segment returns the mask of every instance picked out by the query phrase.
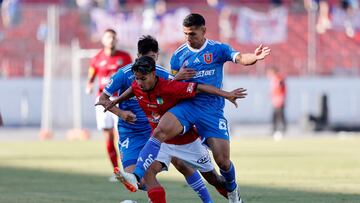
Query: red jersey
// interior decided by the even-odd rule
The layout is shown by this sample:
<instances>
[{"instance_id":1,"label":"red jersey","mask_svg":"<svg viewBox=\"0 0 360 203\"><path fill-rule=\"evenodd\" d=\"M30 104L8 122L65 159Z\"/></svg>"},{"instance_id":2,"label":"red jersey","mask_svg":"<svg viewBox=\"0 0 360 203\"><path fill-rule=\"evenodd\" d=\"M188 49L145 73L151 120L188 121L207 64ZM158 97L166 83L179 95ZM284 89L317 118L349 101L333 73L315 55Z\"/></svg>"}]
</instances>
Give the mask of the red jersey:
<instances>
[{"instance_id":1,"label":"red jersey","mask_svg":"<svg viewBox=\"0 0 360 203\"><path fill-rule=\"evenodd\" d=\"M97 94L97 96L101 94L104 88L108 83L109 82L112 75L117 72L117 70L126 65L132 62L132 60L129 54L123 51L117 50L116 51L113 55L109 56L105 55L104 50L102 50L91 60L90 65L89 74L93 75L93 80L98 75L99 87Z\"/></svg>"},{"instance_id":2,"label":"red jersey","mask_svg":"<svg viewBox=\"0 0 360 203\"><path fill-rule=\"evenodd\" d=\"M278 74L270 77L271 94L272 102L274 107L279 108L283 106L285 102L286 96L286 88L285 81L284 77Z\"/></svg>"},{"instance_id":3,"label":"red jersey","mask_svg":"<svg viewBox=\"0 0 360 203\"><path fill-rule=\"evenodd\" d=\"M142 109L147 117L150 124L153 130L157 127L161 117L171 108L177 104L181 100L189 98L194 97L196 93L196 88L197 84L190 82L181 82L173 80L167 80L158 77L158 81L152 90L147 92L143 92L135 81L131 85L133 92L137 98L139 104ZM170 140L166 141L166 143L171 144L179 144L177 145L187 144L192 142L198 138L198 136L194 128L183 135L176 136Z\"/></svg>"}]
</instances>

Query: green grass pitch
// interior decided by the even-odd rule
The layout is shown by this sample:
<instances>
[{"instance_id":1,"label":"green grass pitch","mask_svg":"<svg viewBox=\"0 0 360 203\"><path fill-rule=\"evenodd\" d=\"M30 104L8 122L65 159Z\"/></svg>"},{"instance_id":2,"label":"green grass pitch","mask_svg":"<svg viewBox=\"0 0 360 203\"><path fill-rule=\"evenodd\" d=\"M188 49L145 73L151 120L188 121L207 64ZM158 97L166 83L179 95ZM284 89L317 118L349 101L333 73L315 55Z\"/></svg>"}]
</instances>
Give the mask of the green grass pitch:
<instances>
[{"instance_id":1,"label":"green grass pitch","mask_svg":"<svg viewBox=\"0 0 360 203\"><path fill-rule=\"evenodd\" d=\"M241 187L242 196L247 203L340 203L360 202L360 137L352 137L341 139L334 137L317 137L315 138L290 138L277 143L270 139L247 139L233 140L231 146L231 158L236 167L237 180ZM139 202L147 202L147 197L145 192L130 193L125 190L121 184L108 182L107 178L112 172L109 162L106 157L104 142L100 140L76 141L71 142L63 141L14 141L0 142L0 203L20 203L60 203L119 202L125 199L131 199ZM201 202L195 194L185 183L184 178L172 167L169 172L162 173L159 178L162 184L166 187L168 203ZM209 185L208 187L215 202L227 202Z\"/></svg>"}]
</instances>

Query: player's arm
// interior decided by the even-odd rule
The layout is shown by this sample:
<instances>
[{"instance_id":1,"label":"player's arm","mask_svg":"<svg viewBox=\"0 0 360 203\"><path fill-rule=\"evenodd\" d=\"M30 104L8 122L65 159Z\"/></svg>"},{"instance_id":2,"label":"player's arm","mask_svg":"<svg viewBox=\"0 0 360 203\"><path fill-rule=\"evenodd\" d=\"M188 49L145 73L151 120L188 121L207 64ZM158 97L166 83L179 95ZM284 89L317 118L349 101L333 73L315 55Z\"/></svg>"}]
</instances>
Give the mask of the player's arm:
<instances>
[{"instance_id":1,"label":"player's arm","mask_svg":"<svg viewBox=\"0 0 360 203\"><path fill-rule=\"evenodd\" d=\"M238 88L230 92L222 90L212 86L203 84L198 84L196 89L196 93L204 92L205 93L211 94L223 97L231 102L237 107L237 105L236 100L239 99L245 98L247 94L246 91L246 89L242 88Z\"/></svg>"},{"instance_id":2,"label":"player's arm","mask_svg":"<svg viewBox=\"0 0 360 203\"><path fill-rule=\"evenodd\" d=\"M126 91L121 94L118 98L112 101L110 100L110 96L103 92L100 97L98 102L94 105L101 105L105 108L104 111L104 112L109 111L113 113L124 120L125 121L130 123L134 123L136 120L136 115L130 111L126 111L122 110L121 109L116 107L116 105L123 102L124 101L129 99L134 96L134 94L131 87L129 87Z\"/></svg>"},{"instance_id":3,"label":"player's arm","mask_svg":"<svg viewBox=\"0 0 360 203\"><path fill-rule=\"evenodd\" d=\"M271 50L270 49L269 47L265 47L261 44L260 46L255 49L254 53L246 53L242 54L240 53L236 55L235 59L235 63L241 64L244 65L251 65L255 64L258 60L262 60L263 59L268 55L269 55Z\"/></svg>"},{"instance_id":4,"label":"player's arm","mask_svg":"<svg viewBox=\"0 0 360 203\"><path fill-rule=\"evenodd\" d=\"M94 81L96 76L96 69L92 66L90 66L88 70L88 78L86 86L85 92L88 94L92 93Z\"/></svg>"}]
</instances>

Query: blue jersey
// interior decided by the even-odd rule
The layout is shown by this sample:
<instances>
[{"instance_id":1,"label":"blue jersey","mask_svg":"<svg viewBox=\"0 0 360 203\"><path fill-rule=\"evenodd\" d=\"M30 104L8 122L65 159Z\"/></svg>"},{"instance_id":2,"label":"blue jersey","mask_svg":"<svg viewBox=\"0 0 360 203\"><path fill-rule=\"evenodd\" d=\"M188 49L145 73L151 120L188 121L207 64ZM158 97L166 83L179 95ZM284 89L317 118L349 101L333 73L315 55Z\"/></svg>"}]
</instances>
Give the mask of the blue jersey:
<instances>
[{"instance_id":1,"label":"blue jersey","mask_svg":"<svg viewBox=\"0 0 360 203\"><path fill-rule=\"evenodd\" d=\"M131 68L133 64L129 64L118 70L113 76L108 84L104 89L104 93L111 97L116 91L120 95L130 87L132 82L133 82L135 77L132 72ZM121 119L118 119L118 126L124 128L137 129L141 129L145 126L149 124L147 118L140 107L136 98L137 97L133 97L121 103L119 106L120 109L129 111L133 112L136 116L137 120L136 120L135 124L131 124ZM167 70L160 66L156 66L156 75L162 78L167 79L171 79L172 77Z\"/></svg>"},{"instance_id":2,"label":"blue jersey","mask_svg":"<svg viewBox=\"0 0 360 203\"><path fill-rule=\"evenodd\" d=\"M186 81L193 82L204 84L211 85L220 89L222 88L223 72L223 64L228 61L232 61L235 62L236 55L240 53L233 50L229 45L225 44L215 41L207 39L204 44L200 49L193 49L186 43L181 46L176 50L171 59L171 69L173 74L178 72L181 67L186 67L194 69L196 71L196 75L192 78ZM203 93L196 95L194 101L200 102L205 105L210 103L222 108L224 107L224 99L220 97Z\"/></svg>"}]
</instances>

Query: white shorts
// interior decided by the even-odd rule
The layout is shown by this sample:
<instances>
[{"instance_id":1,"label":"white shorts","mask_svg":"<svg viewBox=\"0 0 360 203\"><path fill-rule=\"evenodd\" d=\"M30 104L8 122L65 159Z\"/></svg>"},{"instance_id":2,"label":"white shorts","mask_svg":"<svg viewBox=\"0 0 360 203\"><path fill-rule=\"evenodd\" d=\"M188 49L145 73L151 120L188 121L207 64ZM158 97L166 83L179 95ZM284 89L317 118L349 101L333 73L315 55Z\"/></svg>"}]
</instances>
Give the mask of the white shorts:
<instances>
[{"instance_id":1,"label":"white shorts","mask_svg":"<svg viewBox=\"0 0 360 203\"><path fill-rule=\"evenodd\" d=\"M96 105L98 106L95 106L96 115L97 127L99 130L115 128L117 126L118 118L116 115L109 111L105 112L104 111L104 107L100 105ZM96 103L99 101L99 96L98 98L97 96L95 104ZM114 100L116 98L110 97L110 100Z\"/></svg>"},{"instance_id":2,"label":"white shorts","mask_svg":"<svg viewBox=\"0 0 360 203\"><path fill-rule=\"evenodd\" d=\"M172 157L178 158L184 161L193 168L202 172L208 172L214 169L209 153L206 147L201 143L200 139L197 139L193 142L188 144L180 145L162 143L159 153L156 159L157 161L161 162L167 166L162 170L168 170Z\"/></svg>"}]
</instances>

